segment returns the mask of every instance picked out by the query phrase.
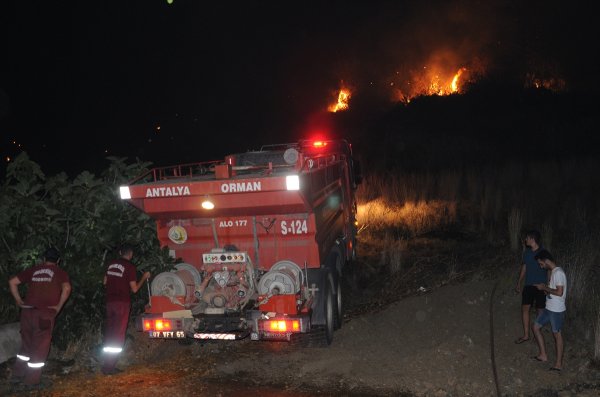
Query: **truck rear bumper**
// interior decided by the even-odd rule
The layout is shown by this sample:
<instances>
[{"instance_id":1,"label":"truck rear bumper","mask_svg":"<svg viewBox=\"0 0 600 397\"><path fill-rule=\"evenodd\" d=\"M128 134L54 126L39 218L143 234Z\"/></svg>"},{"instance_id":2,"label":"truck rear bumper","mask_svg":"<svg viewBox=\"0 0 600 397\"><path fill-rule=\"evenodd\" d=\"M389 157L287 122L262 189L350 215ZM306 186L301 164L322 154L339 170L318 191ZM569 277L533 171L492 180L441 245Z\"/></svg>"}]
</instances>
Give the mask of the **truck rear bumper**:
<instances>
[{"instance_id":1,"label":"truck rear bumper","mask_svg":"<svg viewBox=\"0 0 600 397\"><path fill-rule=\"evenodd\" d=\"M307 333L310 329L310 316L306 314L294 316L287 316L279 315L269 316L269 314L264 314L255 320L253 330L250 335L252 340L273 340L290 341L293 334Z\"/></svg>"},{"instance_id":2,"label":"truck rear bumper","mask_svg":"<svg viewBox=\"0 0 600 397\"><path fill-rule=\"evenodd\" d=\"M267 313L256 310L246 311L246 315L243 319L238 316L226 316L202 315L195 318L178 318L168 317L168 313L158 314L145 314L136 318L136 330L148 333L150 338L174 339L190 338L201 340L239 340L250 336L252 340L274 340L289 341L293 334L308 333L311 327L310 314L304 314L291 316L272 313Z\"/></svg>"},{"instance_id":3,"label":"truck rear bumper","mask_svg":"<svg viewBox=\"0 0 600 397\"><path fill-rule=\"evenodd\" d=\"M207 332L189 333L189 337L196 339L203 340L240 340L246 338L250 333L250 331L244 331L223 333L211 332Z\"/></svg>"}]
</instances>

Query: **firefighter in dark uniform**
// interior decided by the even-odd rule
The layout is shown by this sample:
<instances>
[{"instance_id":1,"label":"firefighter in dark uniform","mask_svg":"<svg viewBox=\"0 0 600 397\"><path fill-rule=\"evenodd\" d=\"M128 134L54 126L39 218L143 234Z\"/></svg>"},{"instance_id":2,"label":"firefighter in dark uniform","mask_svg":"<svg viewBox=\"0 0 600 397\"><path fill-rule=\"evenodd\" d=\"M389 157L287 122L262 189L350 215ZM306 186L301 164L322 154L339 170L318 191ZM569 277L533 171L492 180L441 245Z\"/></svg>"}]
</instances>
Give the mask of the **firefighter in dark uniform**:
<instances>
[{"instance_id":1,"label":"firefighter in dark uniform","mask_svg":"<svg viewBox=\"0 0 600 397\"><path fill-rule=\"evenodd\" d=\"M138 282L136 279L136 268L131 262L133 255L133 246L125 244L121 248L119 252L120 258L109 262L106 271L103 282L106 288L106 308L105 329L103 349L103 360L102 373L106 375L114 374L120 372L115 366L123 349L130 312L130 291L136 293L144 283L150 276L150 272L145 272Z\"/></svg>"},{"instance_id":2,"label":"firefighter in dark uniform","mask_svg":"<svg viewBox=\"0 0 600 397\"><path fill-rule=\"evenodd\" d=\"M50 347L55 318L69 297L71 290L71 286L68 274L57 266L61 256L56 249L50 248L45 251L42 263L23 270L9 280L10 291L21 311L20 317L21 335L22 343L13 370L11 382L16 383L22 381L26 387L41 387L41 380L42 368L48 355ZM26 298L22 299L18 290L18 284L27 284Z\"/></svg>"}]
</instances>

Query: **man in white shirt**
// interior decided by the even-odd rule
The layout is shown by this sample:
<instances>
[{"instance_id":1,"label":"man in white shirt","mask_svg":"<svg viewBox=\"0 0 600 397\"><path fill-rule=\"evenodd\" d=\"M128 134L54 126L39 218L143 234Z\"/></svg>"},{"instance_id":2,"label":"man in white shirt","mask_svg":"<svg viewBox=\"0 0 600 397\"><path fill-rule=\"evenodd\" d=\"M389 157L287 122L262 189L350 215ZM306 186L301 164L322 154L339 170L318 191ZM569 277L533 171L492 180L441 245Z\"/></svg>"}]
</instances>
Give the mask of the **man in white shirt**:
<instances>
[{"instance_id":1,"label":"man in white shirt","mask_svg":"<svg viewBox=\"0 0 600 397\"><path fill-rule=\"evenodd\" d=\"M550 275L548 284L535 284L536 288L546 293L546 302L545 309L536 319L533 330L539 349L539 354L533 358L538 361L547 362L548 358L545 348L545 343L544 338L540 330L544 325L550 323L555 341L556 355L556 363L549 369L552 371L561 371L564 346L561 331L564 320L566 310L567 282L566 275L562 268L557 266L551 254L547 250L543 250L534 256L541 267L549 271Z\"/></svg>"}]
</instances>

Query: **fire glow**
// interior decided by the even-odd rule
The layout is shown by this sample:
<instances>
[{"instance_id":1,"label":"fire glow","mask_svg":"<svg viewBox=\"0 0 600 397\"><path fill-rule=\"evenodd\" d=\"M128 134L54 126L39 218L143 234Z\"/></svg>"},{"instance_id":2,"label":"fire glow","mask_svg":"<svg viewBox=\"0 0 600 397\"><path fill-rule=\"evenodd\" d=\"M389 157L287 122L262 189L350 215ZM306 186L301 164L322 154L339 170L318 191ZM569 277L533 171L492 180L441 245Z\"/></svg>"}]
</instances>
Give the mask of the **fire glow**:
<instances>
[{"instance_id":1,"label":"fire glow","mask_svg":"<svg viewBox=\"0 0 600 397\"><path fill-rule=\"evenodd\" d=\"M525 77L525 87L529 88L542 89L555 92L561 92L566 91L566 84L565 80L559 77L550 77L546 76L542 77L535 73L528 73Z\"/></svg>"},{"instance_id":2,"label":"fire glow","mask_svg":"<svg viewBox=\"0 0 600 397\"><path fill-rule=\"evenodd\" d=\"M462 93L468 76L468 69L465 67L461 67L453 73L444 73L437 68L432 68L424 67L421 73L413 73L412 79L405 84L406 89L397 88L394 93L394 100L406 103L408 103L414 98L420 96L444 96Z\"/></svg>"},{"instance_id":3,"label":"fire glow","mask_svg":"<svg viewBox=\"0 0 600 397\"><path fill-rule=\"evenodd\" d=\"M351 97L351 91L347 88L341 88L338 93L337 98L337 102L333 104L328 107L328 111L335 113L340 111L344 111L349 109L349 101Z\"/></svg>"}]
</instances>

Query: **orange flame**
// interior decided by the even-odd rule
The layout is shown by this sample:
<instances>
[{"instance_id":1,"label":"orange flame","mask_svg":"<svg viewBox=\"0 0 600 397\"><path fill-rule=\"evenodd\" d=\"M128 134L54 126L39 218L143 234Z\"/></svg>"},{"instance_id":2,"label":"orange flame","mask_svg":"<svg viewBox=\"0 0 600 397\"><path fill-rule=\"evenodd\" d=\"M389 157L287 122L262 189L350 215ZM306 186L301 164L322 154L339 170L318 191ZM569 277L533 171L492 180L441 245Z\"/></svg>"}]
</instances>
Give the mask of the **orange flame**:
<instances>
[{"instance_id":1,"label":"orange flame","mask_svg":"<svg viewBox=\"0 0 600 397\"><path fill-rule=\"evenodd\" d=\"M429 78L432 80L426 92L427 95L434 95L443 96L452 94L460 92L459 81L460 77L467 68L462 67L454 74L451 80L443 82L438 73Z\"/></svg>"},{"instance_id":2,"label":"orange flame","mask_svg":"<svg viewBox=\"0 0 600 397\"><path fill-rule=\"evenodd\" d=\"M420 96L446 96L448 95L462 93L464 88L464 84L467 79L473 77L466 67L460 67L456 72L451 75L444 73L435 67L431 68L424 67L422 73L412 73L412 79L406 82L406 89L396 88L394 94L394 100L405 103L409 103L414 98Z\"/></svg>"},{"instance_id":3,"label":"orange flame","mask_svg":"<svg viewBox=\"0 0 600 397\"><path fill-rule=\"evenodd\" d=\"M337 98L337 102L333 104L328 107L328 111L334 113L340 111L344 111L349 109L349 100L351 97L351 93L349 89L345 88L340 88Z\"/></svg>"},{"instance_id":4,"label":"orange flame","mask_svg":"<svg viewBox=\"0 0 600 397\"><path fill-rule=\"evenodd\" d=\"M459 84L459 80L464 71L466 71L466 68L463 67L459 69L452 80L451 85L451 92L454 93L458 92L459 87L458 82Z\"/></svg>"}]
</instances>

